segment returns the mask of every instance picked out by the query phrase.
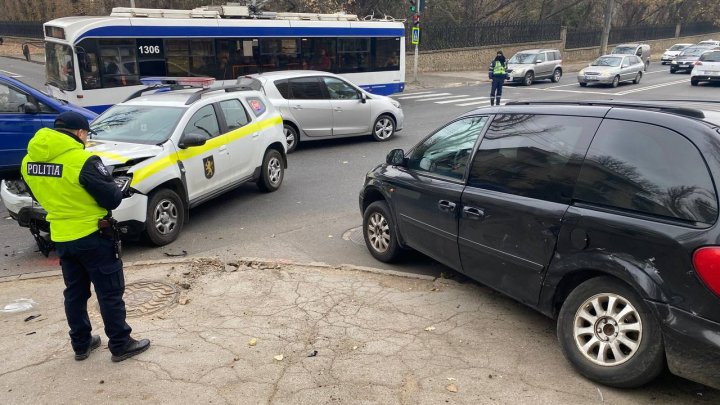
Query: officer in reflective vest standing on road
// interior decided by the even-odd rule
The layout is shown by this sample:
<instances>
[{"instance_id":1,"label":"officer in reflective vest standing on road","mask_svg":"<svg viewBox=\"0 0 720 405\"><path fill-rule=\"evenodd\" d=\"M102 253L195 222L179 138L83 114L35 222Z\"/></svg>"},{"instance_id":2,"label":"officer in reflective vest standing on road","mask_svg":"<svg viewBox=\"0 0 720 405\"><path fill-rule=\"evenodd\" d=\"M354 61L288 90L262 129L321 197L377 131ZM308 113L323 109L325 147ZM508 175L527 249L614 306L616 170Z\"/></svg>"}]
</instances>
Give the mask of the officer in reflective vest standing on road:
<instances>
[{"instance_id":1,"label":"officer in reflective vest standing on road","mask_svg":"<svg viewBox=\"0 0 720 405\"><path fill-rule=\"evenodd\" d=\"M87 302L91 295L90 284L94 285L100 307L101 314L109 341L108 346L114 362L122 361L146 350L150 344L149 339L137 340L130 337L131 329L126 322L126 311L123 296L125 286L122 262L111 232L102 232L100 228L109 222L109 211L118 207L122 200L122 192L100 159L84 149L90 128L86 118L77 112L63 112L54 121L54 129L41 128L28 143L28 153L23 160L21 168L22 174L34 197L47 212L51 239L55 243L60 261L65 284L64 297L65 312L70 329L69 333L76 360L85 360L92 350L100 346L100 336L91 334L92 329L87 310Z\"/></svg>"},{"instance_id":2,"label":"officer in reflective vest standing on road","mask_svg":"<svg viewBox=\"0 0 720 405\"><path fill-rule=\"evenodd\" d=\"M489 71L489 77L492 81L492 85L491 89L490 98L491 105L500 105L502 93L503 85L506 79L506 71L507 67L506 60L501 50L497 50L497 55L491 63Z\"/></svg>"}]
</instances>

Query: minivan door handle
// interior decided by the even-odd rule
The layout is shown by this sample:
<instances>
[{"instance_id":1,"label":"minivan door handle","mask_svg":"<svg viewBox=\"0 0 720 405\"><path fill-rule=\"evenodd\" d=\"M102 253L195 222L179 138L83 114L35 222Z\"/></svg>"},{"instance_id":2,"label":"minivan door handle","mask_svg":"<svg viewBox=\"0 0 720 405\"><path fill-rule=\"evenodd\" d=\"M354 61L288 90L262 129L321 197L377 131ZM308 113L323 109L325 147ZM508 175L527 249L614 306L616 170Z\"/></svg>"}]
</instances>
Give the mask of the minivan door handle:
<instances>
[{"instance_id":1,"label":"minivan door handle","mask_svg":"<svg viewBox=\"0 0 720 405\"><path fill-rule=\"evenodd\" d=\"M475 220L483 218L485 214L484 210L477 208L469 206L465 206L463 209L463 216L469 219L473 219Z\"/></svg>"},{"instance_id":2,"label":"minivan door handle","mask_svg":"<svg viewBox=\"0 0 720 405\"><path fill-rule=\"evenodd\" d=\"M293 109L297 110L301 110L303 109L301 105L296 105L292 107Z\"/></svg>"},{"instance_id":3,"label":"minivan door handle","mask_svg":"<svg viewBox=\"0 0 720 405\"><path fill-rule=\"evenodd\" d=\"M438 208L440 211L447 212L454 212L456 207L456 204L452 202L445 200L440 200L438 203Z\"/></svg>"}]
</instances>

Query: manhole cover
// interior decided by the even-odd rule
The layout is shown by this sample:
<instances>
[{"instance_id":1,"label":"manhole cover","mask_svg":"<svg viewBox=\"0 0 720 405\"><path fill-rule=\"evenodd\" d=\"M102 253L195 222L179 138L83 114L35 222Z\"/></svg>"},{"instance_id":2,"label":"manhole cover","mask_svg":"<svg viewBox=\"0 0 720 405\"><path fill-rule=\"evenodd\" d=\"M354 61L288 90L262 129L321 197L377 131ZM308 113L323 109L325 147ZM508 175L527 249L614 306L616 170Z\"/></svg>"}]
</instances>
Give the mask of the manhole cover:
<instances>
[{"instance_id":1,"label":"manhole cover","mask_svg":"<svg viewBox=\"0 0 720 405\"><path fill-rule=\"evenodd\" d=\"M177 299L178 293L174 286L166 283L155 281L138 281L126 285L124 300L126 304L127 317L134 317L141 316L153 313L169 307L175 303Z\"/></svg>"},{"instance_id":2,"label":"manhole cover","mask_svg":"<svg viewBox=\"0 0 720 405\"><path fill-rule=\"evenodd\" d=\"M360 227L353 228L347 231L343 235L343 239L348 240L356 244L362 246L366 246L365 242L363 232L362 226L358 226Z\"/></svg>"}]
</instances>

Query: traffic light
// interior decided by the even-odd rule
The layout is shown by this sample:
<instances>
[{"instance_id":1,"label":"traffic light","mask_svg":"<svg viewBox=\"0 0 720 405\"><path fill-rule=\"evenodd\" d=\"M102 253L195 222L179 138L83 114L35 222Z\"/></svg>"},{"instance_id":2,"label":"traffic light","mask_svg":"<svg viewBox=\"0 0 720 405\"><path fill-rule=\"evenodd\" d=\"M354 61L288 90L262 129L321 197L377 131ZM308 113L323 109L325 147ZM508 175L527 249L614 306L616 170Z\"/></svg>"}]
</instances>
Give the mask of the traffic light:
<instances>
[{"instance_id":1,"label":"traffic light","mask_svg":"<svg viewBox=\"0 0 720 405\"><path fill-rule=\"evenodd\" d=\"M413 13L417 13L418 8L417 7L417 0L409 0L410 2L410 12Z\"/></svg>"},{"instance_id":2,"label":"traffic light","mask_svg":"<svg viewBox=\"0 0 720 405\"><path fill-rule=\"evenodd\" d=\"M418 27L420 24L420 17L418 14L414 14L412 17L412 20L413 26Z\"/></svg>"}]
</instances>

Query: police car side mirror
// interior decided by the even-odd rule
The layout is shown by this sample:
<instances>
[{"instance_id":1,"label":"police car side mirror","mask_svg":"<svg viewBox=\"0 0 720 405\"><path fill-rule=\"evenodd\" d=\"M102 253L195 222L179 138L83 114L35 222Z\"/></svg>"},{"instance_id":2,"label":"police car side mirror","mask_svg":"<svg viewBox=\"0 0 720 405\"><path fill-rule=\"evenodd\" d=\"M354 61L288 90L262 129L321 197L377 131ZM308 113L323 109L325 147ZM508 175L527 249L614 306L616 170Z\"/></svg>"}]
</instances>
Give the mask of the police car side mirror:
<instances>
[{"instance_id":1,"label":"police car side mirror","mask_svg":"<svg viewBox=\"0 0 720 405\"><path fill-rule=\"evenodd\" d=\"M401 149L392 149L386 157L386 164L394 166L405 166L405 152Z\"/></svg>"},{"instance_id":2,"label":"police car side mirror","mask_svg":"<svg viewBox=\"0 0 720 405\"><path fill-rule=\"evenodd\" d=\"M194 147L201 146L205 144L207 140L207 136L202 134L194 133L189 133L184 135L179 144L180 149L186 149L190 147Z\"/></svg>"},{"instance_id":3,"label":"police car side mirror","mask_svg":"<svg viewBox=\"0 0 720 405\"><path fill-rule=\"evenodd\" d=\"M36 114L39 112L38 108L34 103L28 102L22 105L22 111L27 114Z\"/></svg>"}]
</instances>

